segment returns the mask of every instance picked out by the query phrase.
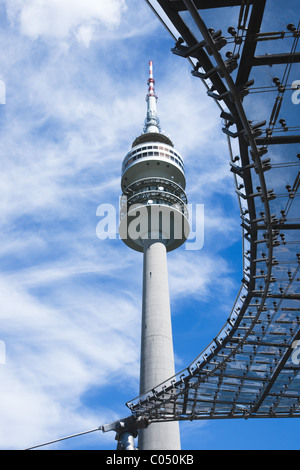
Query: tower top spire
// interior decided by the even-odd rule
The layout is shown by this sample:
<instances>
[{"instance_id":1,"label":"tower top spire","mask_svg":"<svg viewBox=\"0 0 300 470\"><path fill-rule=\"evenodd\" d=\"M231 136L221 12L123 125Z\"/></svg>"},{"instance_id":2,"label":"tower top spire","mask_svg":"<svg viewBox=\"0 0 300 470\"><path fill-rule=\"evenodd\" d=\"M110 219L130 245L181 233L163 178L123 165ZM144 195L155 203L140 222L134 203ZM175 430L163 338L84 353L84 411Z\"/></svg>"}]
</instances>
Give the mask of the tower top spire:
<instances>
[{"instance_id":1,"label":"tower top spire","mask_svg":"<svg viewBox=\"0 0 300 470\"><path fill-rule=\"evenodd\" d=\"M155 96L156 100L157 98L157 96L155 94L154 87L155 81L153 77L153 62L151 61L149 61L149 78L147 83L149 87L148 89L148 93L146 99L150 96Z\"/></svg>"},{"instance_id":2,"label":"tower top spire","mask_svg":"<svg viewBox=\"0 0 300 470\"><path fill-rule=\"evenodd\" d=\"M159 120L157 114L156 104L158 99L154 89L155 81L153 77L153 63L150 59L149 64L149 78L147 82L148 86L148 92L146 96L147 108L147 114L144 129L144 133L156 132L160 133L160 129Z\"/></svg>"}]
</instances>

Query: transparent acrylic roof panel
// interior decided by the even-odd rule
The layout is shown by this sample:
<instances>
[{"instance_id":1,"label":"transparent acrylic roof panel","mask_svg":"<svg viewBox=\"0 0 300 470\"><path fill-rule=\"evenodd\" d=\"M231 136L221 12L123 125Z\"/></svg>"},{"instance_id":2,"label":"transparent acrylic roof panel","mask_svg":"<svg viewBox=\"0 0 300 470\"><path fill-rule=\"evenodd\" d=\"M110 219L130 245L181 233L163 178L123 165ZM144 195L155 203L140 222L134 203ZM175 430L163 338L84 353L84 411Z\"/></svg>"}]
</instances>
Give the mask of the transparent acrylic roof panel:
<instances>
[{"instance_id":1,"label":"transparent acrylic roof panel","mask_svg":"<svg viewBox=\"0 0 300 470\"><path fill-rule=\"evenodd\" d=\"M239 6L221 9L212 7L220 2L212 0L209 5L213 8L198 11L208 28L221 29L227 41L226 47L204 59L201 70L202 74L210 60L213 67L218 54L226 61L226 52L239 53L238 66L231 75L234 81L247 63L256 63L250 55L243 60L243 49L247 35L256 41L255 56L259 58L259 65L250 66L249 79L255 79L241 102L248 121L252 126L263 121L258 127L255 140L257 147L265 149L260 160L269 159L263 169L254 166L249 144L245 147L241 132L228 140L240 143L240 160L234 163L239 168L234 176L241 208L241 215L245 231L243 240L245 276L240 291L224 326L211 342L187 368L146 394L127 404L135 414L146 414L150 420L185 419L206 419L222 417L300 416L300 345L298 355L297 346L300 339L300 275L299 271L300 251L300 209L299 205L300 135L299 109L293 101L292 83L300 77L299 58L295 59L295 52L299 51L299 35L290 25L297 15L287 7L283 9L280 1L267 2L261 25L256 25L257 32L251 30L257 18L251 17L253 7ZM160 5L164 8L179 36L185 37L185 49L195 45L193 37L185 35L187 25L198 41L203 41L203 36L182 1L159 0ZM223 92L229 86L222 73L217 72L218 78L212 94ZM237 41L227 32L230 26L236 27L242 41ZM212 86L213 76L201 80L208 90ZM216 113L228 109L221 99L217 103ZM273 64L273 54L288 54L287 60L276 57ZM246 171L241 167L247 159L251 168ZM242 17L246 20L245 28L238 29ZM204 0L197 0L198 7L208 3ZM191 63L195 64L197 54L193 53ZM178 19L176 7L182 10ZM227 128L234 134L234 125ZM202 49L199 60L204 58Z\"/></svg>"}]
</instances>

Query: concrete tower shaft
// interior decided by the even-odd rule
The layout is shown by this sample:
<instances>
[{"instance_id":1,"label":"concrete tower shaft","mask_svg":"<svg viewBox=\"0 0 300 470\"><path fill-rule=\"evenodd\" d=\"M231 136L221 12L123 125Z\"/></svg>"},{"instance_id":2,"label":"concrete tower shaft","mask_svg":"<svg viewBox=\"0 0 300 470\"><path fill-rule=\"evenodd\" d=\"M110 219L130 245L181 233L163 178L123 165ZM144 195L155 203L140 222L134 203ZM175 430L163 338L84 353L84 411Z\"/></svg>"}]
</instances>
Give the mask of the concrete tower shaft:
<instances>
[{"instance_id":1,"label":"concrete tower shaft","mask_svg":"<svg viewBox=\"0 0 300 470\"><path fill-rule=\"evenodd\" d=\"M129 247L144 254L143 289L141 346L140 381L140 394L144 394L175 374L168 278L167 261L167 252L175 249L184 243L189 233L189 227L185 186L186 185L183 158L174 148L172 141L160 131L156 107L157 96L155 95L152 62L150 62L147 101L147 116L145 122L144 132L133 142L132 147L123 160L121 185L122 191L119 232L122 239ZM139 431L139 450L170 449L180 449L179 422L169 422L167 423L152 423L148 428Z\"/></svg>"},{"instance_id":2,"label":"concrete tower shaft","mask_svg":"<svg viewBox=\"0 0 300 470\"><path fill-rule=\"evenodd\" d=\"M160 241L146 240L144 247L143 297L141 344L140 381L140 394L145 393L168 378L175 374L172 333L167 264L167 254L165 244ZM179 425L177 421L168 423L153 423L146 429L139 430L139 449L148 450L158 449L163 450L180 450L180 442Z\"/></svg>"}]
</instances>

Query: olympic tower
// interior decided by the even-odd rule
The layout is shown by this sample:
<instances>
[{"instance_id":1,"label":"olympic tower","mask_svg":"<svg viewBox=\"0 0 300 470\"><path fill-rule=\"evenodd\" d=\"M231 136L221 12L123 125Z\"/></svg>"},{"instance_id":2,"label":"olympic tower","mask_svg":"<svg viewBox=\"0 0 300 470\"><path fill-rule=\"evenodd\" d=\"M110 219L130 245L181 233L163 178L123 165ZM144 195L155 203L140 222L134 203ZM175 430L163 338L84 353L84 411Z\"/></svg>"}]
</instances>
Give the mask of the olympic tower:
<instances>
[{"instance_id":1,"label":"olympic tower","mask_svg":"<svg viewBox=\"0 0 300 470\"><path fill-rule=\"evenodd\" d=\"M156 106L157 98L154 87L152 60L149 65L148 93L146 97L147 113L143 133L135 139L123 162L121 184L122 191L119 230L121 239L131 248L144 254L141 348L140 375L140 395L145 393L175 374L167 264L167 253L183 244L189 233L185 176L183 160L170 139L161 132ZM176 450L180 449L179 423L174 421L159 423L151 423L148 428L139 431L138 448L142 450ZM168 412L166 405L166 417Z\"/></svg>"}]
</instances>

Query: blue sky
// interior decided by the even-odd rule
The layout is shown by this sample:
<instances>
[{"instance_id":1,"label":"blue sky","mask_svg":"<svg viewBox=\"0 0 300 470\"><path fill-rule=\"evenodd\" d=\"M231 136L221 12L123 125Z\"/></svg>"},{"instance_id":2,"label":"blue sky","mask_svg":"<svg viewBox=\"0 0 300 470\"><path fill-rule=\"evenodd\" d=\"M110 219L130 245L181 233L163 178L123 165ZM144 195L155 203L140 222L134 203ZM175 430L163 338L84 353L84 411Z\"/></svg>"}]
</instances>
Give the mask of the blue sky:
<instances>
[{"instance_id":1,"label":"blue sky","mask_svg":"<svg viewBox=\"0 0 300 470\"><path fill-rule=\"evenodd\" d=\"M119 238L99 240L96 234L98 205L107 204L119 207L121 163L135 137L142 132L146 111L148 61L153 59L159 117L163 131L170 136L185 162L188 202L205 206L205 235L203 249L196 251L181 248L169 254L169 274L176 368L177 372L186 367L207 345L225 323L239 289L242 276L242 256L240 218L233 177L229 170L229 155L217 108L208 98L201 83L191 75L187 61L171 54L173 41L146 4L138 0L0 0L1 41L0 78L6 85L6 103L0 106L1 195L0 200L0 288L1 320L0 339L6 348L5 364L0 364L0 449L21 449L63 436L91 429L130 414L124 403L138 395L142 275L142 255L130 250ZM298 424L295 420L222 421L181 423L182 449L298 448L297 432ZM54 445L51 449L115 449L114 433L96 433ZM223 19L216 13L213 18L215 29ZM279 0L273 0L274 8L279 8ZM291 16L297 2L291 2Z\"/></svg>"}]
</instances>

